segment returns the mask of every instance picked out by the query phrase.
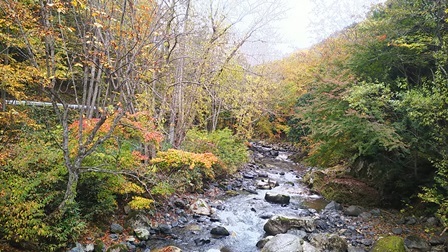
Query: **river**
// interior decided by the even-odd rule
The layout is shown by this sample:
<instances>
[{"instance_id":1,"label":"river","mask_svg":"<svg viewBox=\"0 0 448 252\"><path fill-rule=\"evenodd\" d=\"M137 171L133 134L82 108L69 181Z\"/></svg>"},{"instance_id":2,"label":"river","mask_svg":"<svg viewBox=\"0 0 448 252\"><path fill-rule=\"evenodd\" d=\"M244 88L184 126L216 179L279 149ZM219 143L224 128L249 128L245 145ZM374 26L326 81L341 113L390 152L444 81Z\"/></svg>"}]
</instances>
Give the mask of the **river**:
<instances>
[{"instance_id":1,"label":"river","mask_svg":"<svg viewBox=\"0 0 448 252\"><path fill-rule=\"evenodd\" d=\"M216 206L212 221L208 218L193 218L183 225L172 229L177 239L154 241L152 245L157 247L171 245L181 248L184 251L197 252L207 251L211 252L218 251L246 252L259 251L256 246L257 242L265 236L263 226L270 217L274 215L299 216L309 216L315 214L328 203L318 195L311 193L301 181L301 175L305 173L304 167L289 160L288 157L292 152L272 150L269 146L255 146L254 160L249 168L240 172L240 179L236 179L241 186L237 196L214 199L209 205ZM264 198L266 193L290 195L290 204L276 204L267 202ZM214 237L210 233L210 229L217 226L225 227L231 235L222 237ZM262 180L275 181L279 184L271 189L257 189L256 184Z\"/></svg>"}]
</instances>

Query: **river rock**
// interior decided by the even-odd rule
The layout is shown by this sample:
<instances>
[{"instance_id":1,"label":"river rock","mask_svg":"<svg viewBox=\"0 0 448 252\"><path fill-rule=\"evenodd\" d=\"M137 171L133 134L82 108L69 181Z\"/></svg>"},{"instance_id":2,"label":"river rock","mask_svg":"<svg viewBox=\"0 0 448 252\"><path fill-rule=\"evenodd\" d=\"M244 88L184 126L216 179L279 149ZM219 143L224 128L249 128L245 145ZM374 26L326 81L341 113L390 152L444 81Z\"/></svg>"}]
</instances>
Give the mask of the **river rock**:
<instances>
[{"instance_id":1,"label":"river rock","mask_svg":"<svg viewBox=\"0 0 448 252\"><path fill-rule=\"evenodd\" d=\"M289 234L277 234L277 235L270 239L265 245L262 249L261 252L302 252L303 250L302 246L301 245L301 239L293 235Z\"/></svg>"},{"instance_id":2,"label":"river rock","mask_svg":"<svg viewBox=\"0 0 448 252\"><path fill-rule=\"evenodd\" d=\"M123 231L124 230L122 226L117 223L112 223L110 227L110 232L114 234L121 234Z\"/></svg>"},{"instance_id":3,"label":"river rock","mask_svg":"<svg viewBox=\"0 0 448 252\"><path fill-rule=\"evenodd\" d=\"M127 225L128 225L134 229L137 228L142 228L147 227L151 225L151 220L143 213L139 213L127 220Z\"/></svg>"},{"instance_id":4,"label":"river rock","mask_svg":"<svg viewBox=\"0 0 448 252\"><path fill-rule=\"evenodd\" d=\"M341 210L344 208L340 204L334 201L331 201L330 203L326 205L324 209L327 210L332 211L336 211Z\"/></svg>"},{"instance_id":5,"label":"river rock","mask_svg":"<svg viewBox=\"0 0 448 252\"><path fill-rule=\"evenodd\" d=\"M404 252L406 251L403 238L402 238L398 236L389 236L378 240L374 245L371 251L372 252Z\"/></svg>"},{"instance_id":6,"label":"river rock","mask_svg":"<svg viewBox=\"0 0 448 252\"><path fill-rule=\"evenodd\" d=\"M206 202L204 199L199 199L192 204L191 204L190 208L191 210L194 214L210 216L212 212L210 207Z\"/></svg>"},{"instance_id":7,"label":"river rock","mask_svg":"<svg viewBox=\"0 0 448 252\"><path fill-rule=\"evenodd\" d=\"M144 228L135 228L134 231L135 234L138 239L144 241L148 240L150 236L150 233L148 229Z\"/></svg>"},{"instance_id":8,"label":"river rock","mask_svg":"<svg viewBox=\"0 0 448 252\"><path fill-rule=\"evenodd\" d=\"M172 227L170 225L166 224L159 224L157 228L162 234L171 234L172 232Z\"/></svg>"},{"instance_id":9,"label":"river rock","mask_svg":"<svg viewBox=\"0 0 448 252\"><path fill-rule=\"evenodd\" d=\"M279 185L280 184L276 181L268 179L265 179L257 181L257 188L260 189L268 190L273 188Z\"/></svg>"},{"instance_id":10,"label":"river rock","mask_svg":"<svg viewBox=\"0 0 448 252\"><path fill-rule=\"evenodd\" d=\"M392 228L392 233L396 235L401 235L403 233L403 229L400 227L394 227L396 228Z\"/></svg>"},{"instance_id":11,"label":"river rock","mask_svg":"<svg viewBox=\"0 0 448 252\"><path fill-rule=\"evenodd\" d=\"M119 243L121 244L115 244L109 247L106 251L109 252L128 252L129 250L128 246L125 244Z\"/></svg>"},{"instance_id":12,"label":"river rock","mask_svg":"<svg viewBox=\"0 0 448 252\"><path fill-rule=\"evenodd\" d=\"M309 243L310 242L303 241L302 246L304 252L319 252L319 250L314 246Z\"/></svg>"},{"instance_id":13,"label":"river rock","mask_svg":"<svg viewBox=\"0 0 448 252\"><path fill-rule=\"evenodd\" d=\"M69 252L85 252L83 245L77 242L76 241L75 247L69 250Z\"/></svg>"},{"instance_id":14,"label":"river rock","mask_svg":"<svg viewBox=\"0 0 448 252\"><path fill-rule=\"evenodd\" d=\"M265 194L265 199L267 202L279 204L285 204L283 205L289 204L290 200L290 196L289 195L279 194L273 194L268 192L268 193Z\"/></svg>"},{"instance_id":15,"label":"river rock","mask_svg":"<svg viewBox=\"0 0 448 252\"><path fill-rule=\"evenodd\" d=\"M433 227L437 226L439 222L437 218L435 217L429 217L426 221L426 226L429 227Z\"/></svg>"},{"instance_id":16,"label":"river rock","mask_svg":"<svg viewBox=\"0 0 448 252\"><path fill-rule=\"evenodd\" d=\"M315 231L316 227L315 223L315 219L308 217L294 217L278 216L274 216L265 223L264 227L264 231L269 235L275 235L283 233L286 233L289 229L294 228L303 229L308 232L312 232Z\"/></svg>"},{"instance_id":17,"label":"river rock","mask_svg":"<svg viewBox=\"0 0 448 252\"><path fill-rule=\"evenodd\" d=\"M362 207L351 205L353 206L350 206L344 209L344 211L343 211L345 215L350 216L358 216L365 211L361 208Z\"/></svg>"},{"instance_id":18,"label":"river rock","mask_svg":"<svg viewBox=\"0 0 448 252\"><path fill-rule=\"evenodd\" d=\"M257 175L259 178L268 178L269 177L267 173L265 172L258 172Z\"/></svg>"},{"instance_id":19,"label":"river rock","mask_svg":"<svg viewBox=\"0 0 448 252\"><path fill-rule=\"evenodd\" d=\"M275 236L268 236L260 240L256 243L256 247L260 249L264 247L267 242Z\"/></svg>"},{"instance_id":20,"label":"river rock","mask_svg":"<svg viewBox=\"0 0 448 252\"><path fill-rule=\"evenodd\" d=\"M181 252L183 251L179 248L174 246L167 246L169 247L165 247L158 249L153 250L153 252Z\"/></svg>"},{"instance_id":21,"label":"river rock","mask_svg":"<svg viewBox=\"0 0 448 252\"><path fill-rule=\"evenodd\" d=\"M429 251L431 248L429 244L424 240L416 236L410 235L412 236L407 236L404 241L404 244L408 251L417 251L422 252Z\"/></svg>"},{"instance_id":22,"label":"river rock","mask_svg":"<svg viewBox=\"0 0 448 252\"><path fill-rule=\"evenodd\" d=\"M347 251L348 247L347 242L337 234L321 233L317 234L311 234L308 236L308 240L309 240L311 244L317 248L317 251L326 251L339 252L343 252Z\"/></svg>"},{"instance_id":23,"label":"river rock","mask_svg":"<svg viewBox=\"0 0 448 252\"><path fill-rule=\"evenodd\" d=\"M246 172L242 174L243 178L248 179L254 179L255 178L255 174Z\"/></svg>"},{"instance_id":24,"label":"river rock","mask_svg":"<svg viewBox=\"0 0 448 252\"><path fill-rule=\"evenodd\" d=\"M212 228L210 232L212 235L221 236L229 236L230 234L228 230L225 227L219 226L217 227Z\"/></svg>"}]
</instances>

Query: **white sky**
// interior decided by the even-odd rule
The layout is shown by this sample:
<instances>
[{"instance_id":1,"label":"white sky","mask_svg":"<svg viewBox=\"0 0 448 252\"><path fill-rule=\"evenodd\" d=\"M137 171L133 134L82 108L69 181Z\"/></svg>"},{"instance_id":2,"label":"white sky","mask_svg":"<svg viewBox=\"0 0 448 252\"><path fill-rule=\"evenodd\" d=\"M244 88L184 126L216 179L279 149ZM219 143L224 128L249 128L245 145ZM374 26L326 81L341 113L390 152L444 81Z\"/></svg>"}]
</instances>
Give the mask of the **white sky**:
<instances>
[{"instance_id":1,"label":"white sky","mask_svg":"<svg viewBox=\"0 0 448 252\"><path fill-rule=\"evenodd\" d=\"M300 49L308 48L319 41L353 23L363 19L373 3L374 4L382 3L386 0L280 0L284 2L287 10L284 14L284 18L276 22L273 26L276 33L263 45L252 46L248 51L258 51L259 56L266 59L280 58ZM260 55L267 52L274 54L272 55Z\"/></svg>"}]
</instances>

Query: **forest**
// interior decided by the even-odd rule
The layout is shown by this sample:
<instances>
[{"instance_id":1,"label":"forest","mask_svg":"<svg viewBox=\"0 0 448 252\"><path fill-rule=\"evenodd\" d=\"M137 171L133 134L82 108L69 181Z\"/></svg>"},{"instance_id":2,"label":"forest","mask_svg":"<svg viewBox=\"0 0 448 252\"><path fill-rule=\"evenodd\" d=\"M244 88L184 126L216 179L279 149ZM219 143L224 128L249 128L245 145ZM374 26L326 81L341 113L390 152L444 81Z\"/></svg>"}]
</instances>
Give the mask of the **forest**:
<instances>
[{"instance_id":1,"label":"forest","mask_svg":"<svg viewBox=\"0 0 448 252\"><path fill-rule=\"evenodd\" d=\"M249 141L288 142L301 150L300 162L323 170L337 167L347 174L372 185L381 193L383 207L401 208L422 205L425 212L433 212L446 228L448 221L448 44L448 3L444 0L389 0L372 8L366 19L347 27L307 49L298 51L285 58L261 64L253 64L242 51L277 16L276 0L255 5L244 2L239 4L240 14L234 14L222 3L185 0L159 1L93 0L4 0L0 2L0 168L0 242L25 247L38 247L45 251L57 251L82 236L87 229L116 212L118 207L124 205L150 213L174 194L201 191L205 184L232 174L247 161ZM14 105L12 101L40 101L40 106L23 103ZM250 21L241 28L240 22L247 17Z\"/></svg>"}]
</instances>

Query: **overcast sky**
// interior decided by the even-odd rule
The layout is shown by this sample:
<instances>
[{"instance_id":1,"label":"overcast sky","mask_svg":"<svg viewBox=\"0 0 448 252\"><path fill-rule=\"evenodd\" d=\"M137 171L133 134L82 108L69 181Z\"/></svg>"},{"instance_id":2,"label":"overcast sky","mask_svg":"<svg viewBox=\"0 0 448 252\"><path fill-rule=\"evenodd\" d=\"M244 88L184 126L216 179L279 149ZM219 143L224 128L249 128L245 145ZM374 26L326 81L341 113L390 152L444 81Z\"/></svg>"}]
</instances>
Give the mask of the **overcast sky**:
<instances>
[{"instance_id":1,"label":"overcast sky","mask_svg":"<svg viewBox=\"0 0 448 252\"><path fill-rule=\"evenodd\" d=\"M265 56L267 59L280 58L300 49L308 48L319 41L335 32L363 19L372 5L385 2L385 0L280 0L285 2L285 7L284 17L272 25L275 27L276 33L270 41L264 45L259 45L249 50L260 50L259 54L268 53L274 54L269 56Z\"/></svg>"}]
</instances>

